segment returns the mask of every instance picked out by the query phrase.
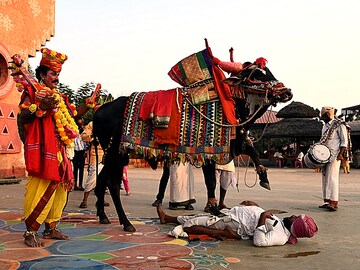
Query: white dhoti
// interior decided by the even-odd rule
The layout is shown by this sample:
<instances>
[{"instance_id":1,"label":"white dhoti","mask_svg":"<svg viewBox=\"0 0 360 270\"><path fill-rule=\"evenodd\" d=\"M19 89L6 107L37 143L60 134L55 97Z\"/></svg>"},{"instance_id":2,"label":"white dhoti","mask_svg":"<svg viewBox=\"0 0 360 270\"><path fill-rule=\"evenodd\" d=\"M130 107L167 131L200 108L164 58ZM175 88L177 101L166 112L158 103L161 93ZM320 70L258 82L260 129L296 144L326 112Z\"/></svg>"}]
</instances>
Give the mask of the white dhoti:
<instances>
[{"instance_id":1,"label":"white dhoti","mask_svg":"<svg viewBox=\"0 0 360 270\"><path fill-rule=\"evenodd\" d=\"M227 190L230 185L234 188L235 188L237 184L237 180L235 172L235 166L233 161L225 165L222 165L216 164L215 169L216 167L215 174L216 182L219 183L224 190Z\"/></svg>"},{"instance_id":2,"label":"white dhoti","mask_svg":"<svg viewBox=\"0 0 360 270\"><path fill-rule=\"evenodd\" d=\"M333 201L338 201L339 199L339 172L341 161L339 160L333 160L325 165L323 169L322 182L323 199L325 199Z\"/></svg>"},{"instance_id":3,"label":"white dhoti","mask_svg":"<svg viewBox=\"0 0 360 270\"><path fill-rule=\"evenodd\" d=\"M96 168L95 164L91 164L85 174L84 188L84 192L89 192L95 188L96 184ZM103 168L103 164L99 163L98 168L98 172L99 174L102 168Z\"/></svg>"},{"instance_id":4,"label":"white dhoti","mask_svg":"<svg viewBox=\"0 0 360 270\"><path fill-rule=\"evenodd\" d=\"M188 202L191 203L195 203L194 190L194 177L192 167L188 162L184 164L180 162L179 164L170 164L170 203L184 203Z\"/></svg>"}]
</instances>

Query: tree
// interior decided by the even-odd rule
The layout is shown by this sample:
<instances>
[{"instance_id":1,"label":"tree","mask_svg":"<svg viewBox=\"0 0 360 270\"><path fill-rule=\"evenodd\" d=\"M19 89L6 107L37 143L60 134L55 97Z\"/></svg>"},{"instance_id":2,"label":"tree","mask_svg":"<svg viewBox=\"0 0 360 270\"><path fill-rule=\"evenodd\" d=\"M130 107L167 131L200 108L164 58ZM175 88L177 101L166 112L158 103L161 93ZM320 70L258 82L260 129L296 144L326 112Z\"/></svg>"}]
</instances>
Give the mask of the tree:
<instances>
[{"instance_id":1,"label":"tree","mask_svg":"<svg viewBox=\"0 0 360 270\"><path fill-rule=\"evenodd\" d=\"M75 100L75 96L74 92L69 86L62 83L59 83L58 87L58 91L61 93L66 94L68 96L69 100L70 103L74 103L76 106Z\"/></svg>"}]
</instances>

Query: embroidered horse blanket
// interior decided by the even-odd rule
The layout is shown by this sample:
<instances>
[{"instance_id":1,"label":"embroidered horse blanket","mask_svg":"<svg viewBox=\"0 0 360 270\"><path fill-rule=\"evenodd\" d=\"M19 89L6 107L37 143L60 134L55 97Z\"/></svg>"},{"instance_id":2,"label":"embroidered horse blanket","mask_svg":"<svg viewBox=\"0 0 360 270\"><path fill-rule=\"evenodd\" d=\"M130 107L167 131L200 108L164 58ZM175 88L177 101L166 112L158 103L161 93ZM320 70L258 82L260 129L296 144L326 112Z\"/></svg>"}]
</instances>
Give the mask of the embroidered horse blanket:
<instances>
[{"instance_id":1,"label":"embroidered horse blanket","mask_svg":"<svg viewBox=\"0 0 360 270\"><path fill-rule=\"evenodd\" d=\"M172 100L166 101L171 104L171 114L167 128L159 127L149 118L144 120L141 116L143 112L142 103L146 96L150 92L136 92L130 95L126 106L121 143L123 147L134 150L136 154L146 157L167 157L173 159L179 159L183 162L187 161L194 165L201 165L205 159L213 159L216 163L223 164L230 162L230 140L235 138L235 127L229 124L224 114L221 102L217 100L195 105L190 102L183 90L178 88L164 91L173 91Z\"/></svg>"}]
</instances>

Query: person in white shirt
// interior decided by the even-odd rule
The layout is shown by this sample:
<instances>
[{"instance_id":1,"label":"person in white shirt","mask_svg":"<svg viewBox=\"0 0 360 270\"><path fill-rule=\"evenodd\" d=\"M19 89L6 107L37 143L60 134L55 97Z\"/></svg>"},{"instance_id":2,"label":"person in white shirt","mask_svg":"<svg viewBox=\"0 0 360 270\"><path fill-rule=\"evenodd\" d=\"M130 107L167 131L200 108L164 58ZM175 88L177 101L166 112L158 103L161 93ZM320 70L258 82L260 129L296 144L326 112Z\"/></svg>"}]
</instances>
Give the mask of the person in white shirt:
<instances>
[{"instance_id":1,"label":"person in white shirt","mask_svg":"<svg viewBox=\"0 0 360 270\"><path fill-rule=\"evenodd\" d=\"M182 225L175 228L170 235L177 236L186 237L190 234L205 235L216 238L224 239L252 239L255 246L270 246L283 245L289 242L293 244L297 243L297 238L304 237L312 237L318 232L318 228L314 220L309 216L302 214L298 216L294 215L281 219L274 215L275 210L265 210L258 206L257 203L250 201L243 201L240 205L232 207L231 209L224 209L220 210L220 215L215 215L206 213L189 216L170 216L165 214L161 208L157 205L157 212L161 223L176 223Z\"/></svg>"},{"instance_id":2,"label":"person in white shirt","mask_svg":"<svg viewBox=\"0 0 360 270\"><path fill-rule=\"evenodd\" d=\"M323 107L321 110L321 119L325 122L322 131L322 139L323 137L327 138L324 143L329 149L332 154L330 161L322 168L322 188L324 204L318 207L327 209L331 211L335 211L338 209L339 191L339 171L341 163L348 149L349 139L348 132L346 127L346 123L335 117L334 107Z\"/></svg>"}]
</instances>

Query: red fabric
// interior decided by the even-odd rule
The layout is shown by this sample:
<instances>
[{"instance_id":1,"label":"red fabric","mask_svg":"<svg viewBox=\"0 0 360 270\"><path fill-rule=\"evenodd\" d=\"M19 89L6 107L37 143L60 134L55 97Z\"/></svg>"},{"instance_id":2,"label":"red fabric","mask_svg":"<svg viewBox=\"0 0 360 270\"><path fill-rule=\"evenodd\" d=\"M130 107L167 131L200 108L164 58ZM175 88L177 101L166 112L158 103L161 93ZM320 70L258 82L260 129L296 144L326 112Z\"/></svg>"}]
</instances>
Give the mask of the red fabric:
<instances>
[{"instance_id":1,"label":"red fabric","mask_svg":"<svg viewBox=\"0 0 360 270\"><path fill-rule=\"evenodd\" d=\"M157 95L157 91L152 91L154 92L149 92L145 95L140 108L139 118L144 121L149 119L150 117L150 113L152 109L152 107L156 100L158 93Z\"/></svg>"},{"instance_id":2,"label":"red fabric","mask_svg":"<svg viewBox=\"0 0 360 270\"><path fill-rule=\"evenodd\" d=\"M234 125L238 124L236 117L235 110L235 103L231 95L230 88L230 86L222 82L225 78L225 76L219 67L215 65L214 64L212 69L213 73L214 81L215 88L220 99L223 109L225 115L229 123Z\"/></svg>"},{"instance_id":3,"label":"red fabric","mask_svg":"<svg viewBox=\"0 0 360 270\"><path fill-rule=\"evenodd\" d=\"M157 116L161 117L166 116L171 116L171 112L174 98L174 94L177 93L175 89L171 90L167 90L165 91L163 90L157 91L157 94L156 99L152 106L151 110L151 114L155 117Z\"/></svg>"},{"instance_id":4,"label":"red fabric","mask_svg":"<svg viewBox=\"0 0 360 270\"><path fill-rule=\"evenodd\" d=\"M149 118L162 117L166 117L164 116L171 117L172 106L174 98L176 91L175 89L171 90L162 90L150 92L145 95L141 105L139 116L141 120L148 120Z\"/></svg>"},{"instance_id":5,"label":"red fabric","mask_svg":"<svg viewBox=\"0 0 360 270\"><path fill-rule=\"evenodd\" d=\"M265 58L261 57L260 57L256 59L255 64L259 66L260 66L261 69L264 69L267 63L267 60Z\"/></svg>"},{"instance_id":6,"label":"red fabric","mask_svg":"<svg viewBox=\"0 0 360 270\"><path fill-rule=\"evenodd\" d=\"M41 118L36 117L31 123L24 125L25 133L24 152L25 156L26 170L28 171L28 175L51 180L60 181L60 177L58 167L57 150L57 146L53 123L51 114L48 114ZM34 92L29 86L28 92L31 102L34 103L35 97Z\"/></svg>"},{"instance_id":7,"label":"red fabric","mask_svg":"<svg viewBox=\"0 0 360 270\"><path fill-rule=\"evenodd\" d=\"M176 64L175 66L171 68L171 69L168 73L168 74L174 81L178 83L182 86L185 86L186 84L183 79L182 76L181 69L180 71L179 64Z\"/></svg>"},{"instance_id":8,"label":"red fabric","mask_svg":"<svg viewBox=\"0 0 360 270\"><path fill-rule=\"evenodd\" d=\"M179 91L179 95L177 98L175 92L175 97L173 97L172 108L171 115L169 123L168 128L155 128L154 130L154 134L156 143L161 144L179 145L180 130L181 112L179 112L177 103L178 104L179 104L181 110L182 99L182 95L180 89Z\"/></svg>"},{"instance_id":9,"label":"red fabric","mask_svg":"<svg viewBox=\"0 0 360 270\"><path fill-rule=\"evenodd\" d=\"M59 146L63 160L60 164L58 169L61 179L60 179L63 184L65 189L67 190L71 190L73 188L73 184L72 180L74 179L73 169L72 168L72 164L71 160L67 157L66 151L66 147L63 145L59 145ZM60 142L57 143L61 144Z\"/></svg>"},{"instance_id":10,"label":"red fabric","mask_svg":"<svg viewBox=\"0 0 360 270\"><path fill-rule=\"evenodd\" d=\"M190 234L189 234L188 236L188 240L191 241L199 240L204 241L208 241L215 240L215 238L213 238L207 235Z\"/></svg>"},{"instance_id":11,"label":"red fabric","mask_svg":"<svg viewBox=\"0 0 360 270\"><path fill-rule=\"evenodd\" d=\"M291 227L291 235L289 239L290 243L294 244L297 242L297 238L307 237L310 238L314 236L318 231L318 228L315 222L311 217L307 215L301 214L296 218Z\"/></svg>"}]
</instances>

